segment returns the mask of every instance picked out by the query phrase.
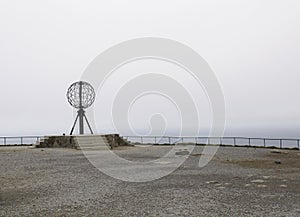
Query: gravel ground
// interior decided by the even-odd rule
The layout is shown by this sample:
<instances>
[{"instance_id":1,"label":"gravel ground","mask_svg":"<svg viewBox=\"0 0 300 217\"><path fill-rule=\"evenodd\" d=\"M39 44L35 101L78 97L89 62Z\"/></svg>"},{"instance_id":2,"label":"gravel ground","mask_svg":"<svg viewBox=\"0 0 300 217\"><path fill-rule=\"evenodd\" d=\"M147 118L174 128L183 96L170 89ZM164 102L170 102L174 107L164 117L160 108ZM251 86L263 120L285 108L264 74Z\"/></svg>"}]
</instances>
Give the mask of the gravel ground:
<instances>
[{"instance_id":1,"label":"gravel ground","mask_svg":"<svg viewBox=\"0 0 300 217\"><path fill-rule=\"evenodd\" d=\"M124 182L110 177L102 173L90 164L81 151L70 149L35 149L28 147L0 147L0 216L275 216L300 216L300 152L295 150L283 150L277 153L270 149L263 149L228 147L220 147L213 159L206 167L201 168L197 166L203 147L197 147L182 166L170 175L151 182L141 183ZM171 147L151 146L153 147L134 147L122 148L115 150L118 155L133 161L144 161L157 159Z\"/></svg>"}]
</instances>

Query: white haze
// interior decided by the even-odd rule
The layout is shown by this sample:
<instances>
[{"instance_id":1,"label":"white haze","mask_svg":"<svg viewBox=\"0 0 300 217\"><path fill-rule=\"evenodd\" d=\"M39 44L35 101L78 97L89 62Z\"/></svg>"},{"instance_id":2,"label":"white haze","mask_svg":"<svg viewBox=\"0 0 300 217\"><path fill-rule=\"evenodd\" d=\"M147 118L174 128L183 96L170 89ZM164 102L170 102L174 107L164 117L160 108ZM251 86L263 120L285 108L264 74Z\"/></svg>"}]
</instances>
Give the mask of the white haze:
<instances>
[{"instance_id":1,"label":"white haze","mask_svg":"<svg viewBox=\"0 0 300 217\"><path fill-rule=\"evenodd\" d=\"M205 58L216 74L223 89L226 103L226 135L241 136L290 137L300 137L300 63L300 12L300 2L296 0L212 0L208 1L194 0L181 1L173 0L160 1L156 0L149 1L135 0L128 1L70 0L0 0L0 73L1 77L0 94L0 135L57 134L68 133L73 122L73 110L68 104L65 97L66 90L71 83L79 79L86 66L100 53L111 46L126 40L141 37L160 37L173 39L188 45ZM105 114L100 114L98 127L100 132L105 132L111 129ZM139 116L133 116L133 122L137 123L141 132L149 130L139 122ZM150 97L148 102L144 100L145 108L154 104ZM144 108L137 105L135 113ZM174 122L178 118L174 112Z\"/></svg>"}]
</instances>

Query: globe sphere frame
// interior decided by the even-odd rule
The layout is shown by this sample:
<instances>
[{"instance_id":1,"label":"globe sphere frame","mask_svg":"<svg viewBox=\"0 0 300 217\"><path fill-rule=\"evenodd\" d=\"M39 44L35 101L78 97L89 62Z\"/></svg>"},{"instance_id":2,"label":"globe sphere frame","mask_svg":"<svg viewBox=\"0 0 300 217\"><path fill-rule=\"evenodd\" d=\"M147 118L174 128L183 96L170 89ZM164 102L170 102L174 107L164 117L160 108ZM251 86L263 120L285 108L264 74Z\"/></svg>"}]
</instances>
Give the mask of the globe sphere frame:
<instances>
[{"instance_id":1,"label":"globe sphere frame","mask_svg":"<svg viewBox=\"0 0 300 217\"><path fill-rule=\"evenodd\" d=\"M95 93L94 89L90 83L83 81L77 81L79 82L75 82L69 86L67 93L67 99L71 106L78 109L83 108L87 108L91 106L94 103L95 99Z\"/></svg>"}]
</instances>

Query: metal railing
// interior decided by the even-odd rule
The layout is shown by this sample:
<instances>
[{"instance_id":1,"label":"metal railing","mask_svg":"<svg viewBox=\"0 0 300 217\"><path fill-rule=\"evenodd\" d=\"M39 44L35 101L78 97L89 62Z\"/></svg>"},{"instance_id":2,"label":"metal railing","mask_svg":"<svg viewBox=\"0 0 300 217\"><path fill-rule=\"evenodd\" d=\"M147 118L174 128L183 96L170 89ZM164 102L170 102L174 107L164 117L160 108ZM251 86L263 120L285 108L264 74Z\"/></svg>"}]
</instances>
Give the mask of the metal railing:
<instances>
[{"instance_id":1,"label":"metal railing","mask_svg":"<svg viewBox=\"0 0 300 217\"><path fill-rule=\"evenodd\" d=\"M35 143L40 141L41 138L43 138L43 136L6 136L4 137L0 137L0 146L17 146L30 145L35 144Z\"/></svg>"},{"instance_id":2,"label":"metal railing","mask_svg":"<svg viewBox=\"0 0 300 217\"><path fill-rule=\"evenodd\" d=\"M171 145L183 143L187 143L199 145L211 145L234 146L240 146L259 147L280 148L300 149L300 139L278 138L268 138L246 137L199 137L185 136L181 137L175 136L123 136L123 138L133 143L138 143L146 145L158 144L165 145ZM36 143L40 141L43 136L6 136L4 137L0 137L0 146L6 146L31 145Z\"/></svg>"},{"instance_id":3,"label":"metal railing","mask_svg":"<svg viewBox=\"0 0 300 217\"><path fill-rule=\"evenodd\" d=\"M300 151L300 139L278 138L273 138L239 137L196 137L186 136L184 137L172 136L122 136L130 142L134 143L147 144L151 145L152 144L171 145L183 143L189 143L199 145L211 145L234 146L241 146L273 148L277 148L284 149L282 148L299 149Z\"/></svg>"}]
</instances>

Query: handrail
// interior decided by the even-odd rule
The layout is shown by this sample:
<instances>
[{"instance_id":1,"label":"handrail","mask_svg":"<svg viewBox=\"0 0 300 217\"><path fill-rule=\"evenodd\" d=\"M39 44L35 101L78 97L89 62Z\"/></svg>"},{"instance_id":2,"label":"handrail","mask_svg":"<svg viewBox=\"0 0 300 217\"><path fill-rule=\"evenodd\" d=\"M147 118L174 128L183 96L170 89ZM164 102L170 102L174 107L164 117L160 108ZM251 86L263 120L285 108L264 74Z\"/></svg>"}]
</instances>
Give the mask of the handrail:
<instances>
[{"instance_id":1,"label":"handrail","mask_svg":"<svg viewBox=\"0 0 300 217\"><path fill-rule=\"evenodd\" d=\"M217 139L221 138L226 139L235 139L233 138L240 139L259 139L264 140L262 139L271 140L290 140L295 141L300 140L300 139L292 138L272 138L254 137L233 137L235 136L229 137L220 137L198 136L124 136L122 137L139 138L158 138L192 138L199 138L206 139L204 138Z\"/></svg>"},{"instance_id":2,"label":"handrail","mask_svg":"<svg viewBox=\"0 0 300 217\"><path fill-rule=\"evenodd\" d=\"M39 140L45 136L0 136L0 146L6 146L23 145L29 145L34 143L29 143L24 140L28 139L32 139L31 140L36 142L41 141ZM14 140L13 144L11 144L10 145L9 140Z\"/></svg>"},{"instance_id":3,"label":"handrail","mask_svg":"<svg viewBox=\"0 0 300 217\"><path fill-rule=\"evenodd\" d=\"M197 141L201 139L205 139L207 140L207 144L212 145L229 145L227 141L227 143L223 140L233 140L233 141L232 145L237 146L239 146L238 141L239 140L244 140L248 141L241 146L245 146L260 147L259 145L253 145L254 141L260 140L263 141L263 145L260 146L265 147L277 147L273 145L272 146L268 145L267 146L267 142L274 141L272 142L276 141L279 142L279 148L287 148L287 146L283 144L285 141L296 142L297 144L291 148L298 148L300 151L300 139L284 138L272 138L250 137L225 137L193 136L122 136L128 140L133 139L138 139L143 145L146 138L147 139L153 139L153 143L156 144L158 139L162 140L167 139L168 142L160 143L163 144L174 144L179 142L177 141L181 141L182 144L185 138L186 139L191 139L195 140L193 142L189 141L188 143L202 144ZM211 140L218 140L218 142L211 143ZM170 141L173 139L178 140L174 142ZM145 143L148 144L150 143Z\"/></svg>"}]
</instances>

